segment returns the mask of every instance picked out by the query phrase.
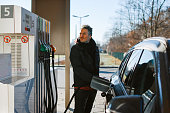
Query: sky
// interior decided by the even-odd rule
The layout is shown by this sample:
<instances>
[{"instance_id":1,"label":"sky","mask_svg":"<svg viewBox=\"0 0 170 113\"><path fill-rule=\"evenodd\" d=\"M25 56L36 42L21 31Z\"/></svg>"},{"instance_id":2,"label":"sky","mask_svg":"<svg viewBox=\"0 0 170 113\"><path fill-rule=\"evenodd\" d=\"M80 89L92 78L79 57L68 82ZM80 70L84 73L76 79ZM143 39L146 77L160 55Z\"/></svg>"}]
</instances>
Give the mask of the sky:
<instances>
[{"instance_id":1,"label":"sky","mask_svg":"<svg viewBox=\"0 0 170 113\"><path fill-rule=\"evenodd\" d=\"M119 17L119 14L116 12L122 7L121 2L125 1L124 0L120 1L122 0L70 0L70 41L72 42L77 37L79 37L80 29L80 18L74 17L71 15L75 15L79 17L82 17L86 15L90 15L87 17L82 18L81 25L86 25L86 24L90 25L93 29L93 34L92 36L95 41L97 41L97 43L103 44L108 40L104 38L105 33L112 29L114 24ZM31 0L0 0L0 5L5 5L3 4L10 5L17 5L23 7L28 10L31 11ZM170 4L170 0L166 0L168 1L167 4Z\"/></svg>"},{"instance_id":2,"label":"sky","mask_svg":"<svg viewBox=\"0 0 170 113\"><path fill-rule=\"evenodd\" d=\"M28 10L31 11L31 0L0 0L0 5L17 5L23 7Z\"/></svg>"},{"instance_id":3,"label":"sky","mask_svg":"<svg viewBox=\"0 0 170 113\"><path fill-rule=\"evenodd\" d=\"M70 18L71 22L70 28L71 32L70 36L71 40L74 39L75 39L76 35L75 36L76 30L77 27L77 37L79 36L80 28L80 18L74 17L71 15L75 15L81 17L88 15L90 16L82 18L82 20L81 25L86 24L90 25L93 29L93 36L92 34L93 39L101 44L104 44L108 39L104 37L106 33L112 29L116 21L120 18L120 14L118 13L123 6L121 5L127 0L71 0L71 11ZM166 0L165 4L168 4L170 7L170 0ZM144 1L146 0L142 0Z\"/></svg>"},{"instance_id":4,"label":"sky","mask_svg":"<svg viewBox=\"0 0 170 113\"><path fill-rule=\"evenodd\" d=\"M107 31L112 28L113 24L116 19L113 18L117 16L117 15L116 11L121 7L120 4L120 0L71 0L71 6L70 23L71 23L70 27L71 33L70 35L71 41L76 38L75 32L76 34L76 27L77 29L77 37L79 36L80 28L80 18L74 17L71 15L75 15L81 17L88 15L90 16L82 18L81 25L86 25L86 24L90 25L93 29L93 33L92 35L93 39L99 43L100 42L101 44L107 41L104 38L104 36Z\"/></svg>"}]
</instances>

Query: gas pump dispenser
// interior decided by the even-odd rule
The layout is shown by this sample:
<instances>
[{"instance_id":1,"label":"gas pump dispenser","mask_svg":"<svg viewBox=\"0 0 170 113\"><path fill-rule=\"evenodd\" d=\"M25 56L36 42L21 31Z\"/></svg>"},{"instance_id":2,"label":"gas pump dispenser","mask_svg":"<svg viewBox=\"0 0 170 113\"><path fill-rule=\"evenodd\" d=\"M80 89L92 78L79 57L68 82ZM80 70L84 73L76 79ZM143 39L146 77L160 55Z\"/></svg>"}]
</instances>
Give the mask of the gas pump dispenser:
<instances>
[{"instance_id":1,"label":"gas pump dispenser","mask_svg":"<svg viewBox=\"0 0 170 113\"><path fill-rule=\"evenodd\" d=\"M35 14L30 12L25 9L18 6L10 5L1 5L0 8L0 91L4 93L0 93L0 111L4 113L52 113L56 111L57 101L57 86L55 72L53 69L53 74L51 74L50 67L50 54L52 54L52 65L54 70L54 56L55 48L50 43L50 22L40 17Z\"/></svg>"},{"instance_id":2,"label":"gas pump dispenser","mask_svg":"<svg viewBox=\"0 0 170 113\"><path fill-rule=\"evenodd\" d=\"M38 20L38 34L40 38L39 39L39 48L40 46L39 53L39 70L43 70L43 71L40 75L39 81L41 85L39 87L40 89L38 90L40 95L43 95L41 96L40 97L39 106L36 106L40 109L37 111L44 111L48 113L51 113L56 112L57 108L56 109L57 103L57 98L58 100L57 93L57 87L55 74L54 67L54 53L56 50L54 49L56 48L51 45L50 44L50 38L49 34L50 28L49 30L50 23L47 21L43 21L43 19L39 17ZM52 58L53 76L51 76L50 69L50 55L52 51ZM44 95L43 93L44 91Z\"/></svg>"}]
</instances>

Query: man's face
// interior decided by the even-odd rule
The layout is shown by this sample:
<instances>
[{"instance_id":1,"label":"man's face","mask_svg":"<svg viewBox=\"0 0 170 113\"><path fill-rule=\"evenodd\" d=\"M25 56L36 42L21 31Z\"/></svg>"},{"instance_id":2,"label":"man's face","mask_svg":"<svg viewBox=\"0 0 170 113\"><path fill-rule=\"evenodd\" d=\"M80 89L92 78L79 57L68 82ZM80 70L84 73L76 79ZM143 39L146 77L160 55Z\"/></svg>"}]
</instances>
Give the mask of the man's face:
<instances>
[{"instance_id":1,"label":"man's face","mask_svg":"<svg viewBox=\"0 0 170 113\"><path fill-rule=\"evenodd\" d=\"M91 40L91 35L88 34L88 30L86 29L81 29L80 36L80 42L89 42L90 38Z\"/></svg>"}]
</instances>

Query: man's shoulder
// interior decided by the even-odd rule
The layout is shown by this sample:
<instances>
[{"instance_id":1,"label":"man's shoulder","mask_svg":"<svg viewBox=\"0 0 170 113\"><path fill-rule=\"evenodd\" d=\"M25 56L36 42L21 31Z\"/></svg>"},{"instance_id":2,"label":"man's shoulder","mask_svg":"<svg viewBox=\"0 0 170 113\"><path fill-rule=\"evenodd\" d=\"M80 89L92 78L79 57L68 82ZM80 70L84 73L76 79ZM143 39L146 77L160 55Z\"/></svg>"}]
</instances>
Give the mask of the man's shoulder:
<instances>
[{"instance_id":1,"label":"man's shoulder","mask_svg":"<svg viewBox=\"0 0 170 113\"><path fill-rule=\"evenodd\" d=\"M72 46L71 51L72 52L78 52L80 48L78 48L80 47L76 44Z\"/></svg>"},{"instance_id":2,"label":"man's shoulder","mask_svg":"<svg viewBox=\"0 0 170 113\"><path fill-rule=\"evenodd\" d=\"M78 49L80 47L76 44L74 45L73 45L71 49Z\"/></svg>"}]
</instances>

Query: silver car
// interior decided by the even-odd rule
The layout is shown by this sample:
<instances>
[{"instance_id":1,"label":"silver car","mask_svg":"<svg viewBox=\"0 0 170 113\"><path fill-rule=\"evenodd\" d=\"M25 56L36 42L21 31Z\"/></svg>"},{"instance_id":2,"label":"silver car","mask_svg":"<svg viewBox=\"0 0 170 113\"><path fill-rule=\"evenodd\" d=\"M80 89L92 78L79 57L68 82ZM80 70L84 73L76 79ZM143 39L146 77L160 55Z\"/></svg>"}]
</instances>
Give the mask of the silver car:
<instances>
[{"instance_id":1,"label":"silver car","mask_svg":"<svg viewBox=\"0 0 170 113\"><path fill-rule=\"evenodd\" d=\"M120 65L117 72L111 77L110 81L99 78L93 78L91 85L91 87L104 92L103 96L106 96L107 104L108 102L106 112L109 113L170 113L170 39L161 37L153 37L144 40L133 47L128 51Z\"/></svg>"}]
</instances>

